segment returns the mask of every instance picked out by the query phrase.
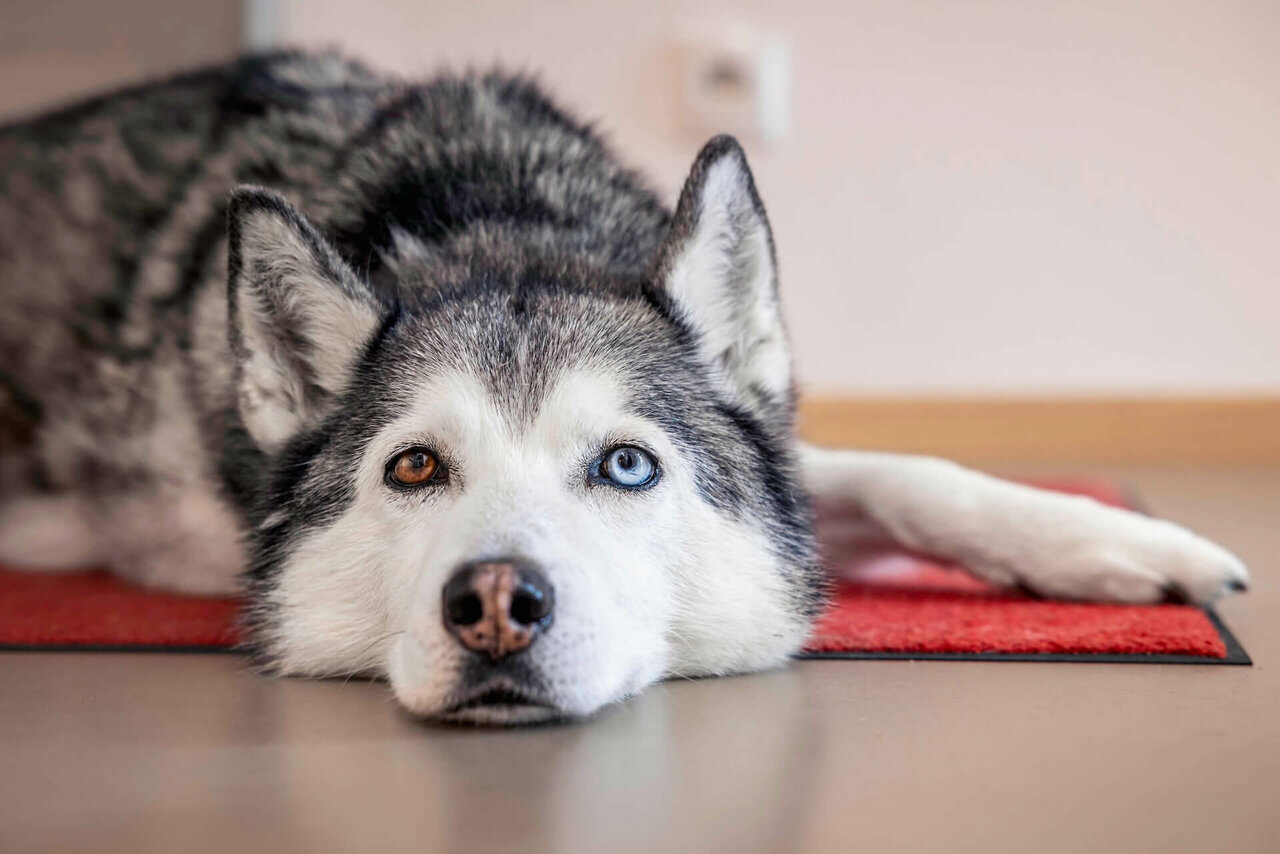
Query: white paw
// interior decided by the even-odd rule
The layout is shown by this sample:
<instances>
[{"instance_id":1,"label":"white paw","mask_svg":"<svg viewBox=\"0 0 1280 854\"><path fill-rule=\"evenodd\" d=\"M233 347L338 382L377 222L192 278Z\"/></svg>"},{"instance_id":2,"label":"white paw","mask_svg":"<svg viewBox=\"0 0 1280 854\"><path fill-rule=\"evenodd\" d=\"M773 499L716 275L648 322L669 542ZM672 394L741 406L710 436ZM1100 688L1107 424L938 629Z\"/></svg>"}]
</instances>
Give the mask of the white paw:
<instances>
[{"instance_id":1,"label":"white paw","mask_svg":"<svg viewBox=\"0 0 1280 854\"><path fill-rule=\"evenodd\" d=\"M1229 551L1173 523L1091 504L1075 506L1072 513L1057 516L1054 535L1037 539L1033 554L1023 556L1024 563L1016 571L1016 579L1037 593L1048 597L1136 603L1155 602L1171 598L1206 605L1229 593L1247 589L1249 576L1245 565Z\"/></svg>"}]
</instances>

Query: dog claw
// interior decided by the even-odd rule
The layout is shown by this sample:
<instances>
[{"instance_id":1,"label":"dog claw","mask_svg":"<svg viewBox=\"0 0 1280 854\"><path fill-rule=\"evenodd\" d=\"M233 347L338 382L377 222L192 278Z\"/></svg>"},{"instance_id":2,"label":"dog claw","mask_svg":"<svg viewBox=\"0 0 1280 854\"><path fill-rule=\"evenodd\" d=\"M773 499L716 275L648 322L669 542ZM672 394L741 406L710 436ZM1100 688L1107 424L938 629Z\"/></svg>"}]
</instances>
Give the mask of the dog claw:
<instances>
[{"instance_id":1,"label":"dog claw","mask_svg":"<svg viewBox=\"0 0 1280 854\"><path fill-rule=\"evenodd\" d=\"M1163 602L1171 604L1190 604L1191 598L1183 586L1175 582L1170 582L1165 585L1163 589Z\"/></svg>"}]
</instances>

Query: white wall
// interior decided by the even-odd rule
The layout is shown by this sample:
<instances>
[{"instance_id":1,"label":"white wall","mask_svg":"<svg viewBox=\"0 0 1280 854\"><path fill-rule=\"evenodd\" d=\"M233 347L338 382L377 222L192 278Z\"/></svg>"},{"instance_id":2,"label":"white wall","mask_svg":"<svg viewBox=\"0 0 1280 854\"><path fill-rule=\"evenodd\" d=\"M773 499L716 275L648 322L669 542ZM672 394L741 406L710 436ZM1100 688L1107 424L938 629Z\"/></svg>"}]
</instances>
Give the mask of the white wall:
<instances>
[{"instance_id":1,"label":"white wall","mask_svg":"<svg viewBox=\"0 0 1280 854\"><path fill-rule=\"evenodd\" d=\"M747 146L778 237L786 302L802 377L812 389L901 393L972 392L1280 392L1280 2L934 2L803 0L689 4L656 0L537 2L526 0L276 0L281 37L306 44L338 44L382 66L421 75L442 64L503 64L537 71L571 106L602 121L625 156L649 170L672 200L700 140L674 130L670 73L665 66L670 34L692 17L723 15L784 31L792 40L795 66L792 130L779 144Z\"/></svg>"}]
</instances>

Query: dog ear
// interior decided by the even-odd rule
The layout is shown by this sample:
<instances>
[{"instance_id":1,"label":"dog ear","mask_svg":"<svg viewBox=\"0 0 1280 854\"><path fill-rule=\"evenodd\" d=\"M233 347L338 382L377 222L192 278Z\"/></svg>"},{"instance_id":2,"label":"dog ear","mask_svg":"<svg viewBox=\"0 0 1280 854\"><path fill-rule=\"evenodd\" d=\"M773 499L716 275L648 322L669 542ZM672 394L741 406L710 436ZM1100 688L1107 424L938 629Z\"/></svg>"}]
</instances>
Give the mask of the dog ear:
<instances>
[{"instance_id":1,"label":"dog ear","mask_svg":"<svg viewBox=\"0 0 1280 854\"><path fill-rule=\"evenodd\" d=\"M334 399L344 392L359 359L383 322L384 310L372 293L311 223L276 193L257 187L240 187L232 193L229 208L229 336L235 363L235 379L240 415L250 435L265 452L275 452L291 437L327 412Z\"/></svg>"},{"instance_id":2,"label":"dog ear","mask_svg":"<svg viewBox=\"0 0 1280 854\"><path fill-rule=\"evenodd\" d=\"M789 419L792 404L790 354L779 305L775 257L771 230L743 151L735 139L724 134L709 141L699 153L683 189L670 230L659 253L656 279L698 336L703 358L716 370L725 392L735 401L765 416L776 415Z\"/></svg>"}]
</instances>

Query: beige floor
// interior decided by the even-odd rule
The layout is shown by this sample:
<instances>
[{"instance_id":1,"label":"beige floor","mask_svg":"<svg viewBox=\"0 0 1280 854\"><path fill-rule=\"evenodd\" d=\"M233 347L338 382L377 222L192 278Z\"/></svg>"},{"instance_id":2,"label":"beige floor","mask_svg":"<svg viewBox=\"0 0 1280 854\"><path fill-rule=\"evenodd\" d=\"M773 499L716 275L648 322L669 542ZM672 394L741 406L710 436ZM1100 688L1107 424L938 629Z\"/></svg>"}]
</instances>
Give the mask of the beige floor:
<instances>
[{"instance_id":1,"label":"beige floor","mask_svg":"<svg viewBox=\"0 0 1280 854\"><path fill-rule=\"evenodd\" d=\"M225 656L0 654L0 850L219 851L724 851L1277 852L1280 845L1280 469L1117 472L1140 486L1155 508L1235 547L1255 569L1254 591L1220 608L1257 663L1255 667L873 662L814 662L747 678L665 684L585 725L524 731L476 732L426 728L398 713L381 684L268 680L245 673L240 660Z\"/></svg>"}]
</instances>

